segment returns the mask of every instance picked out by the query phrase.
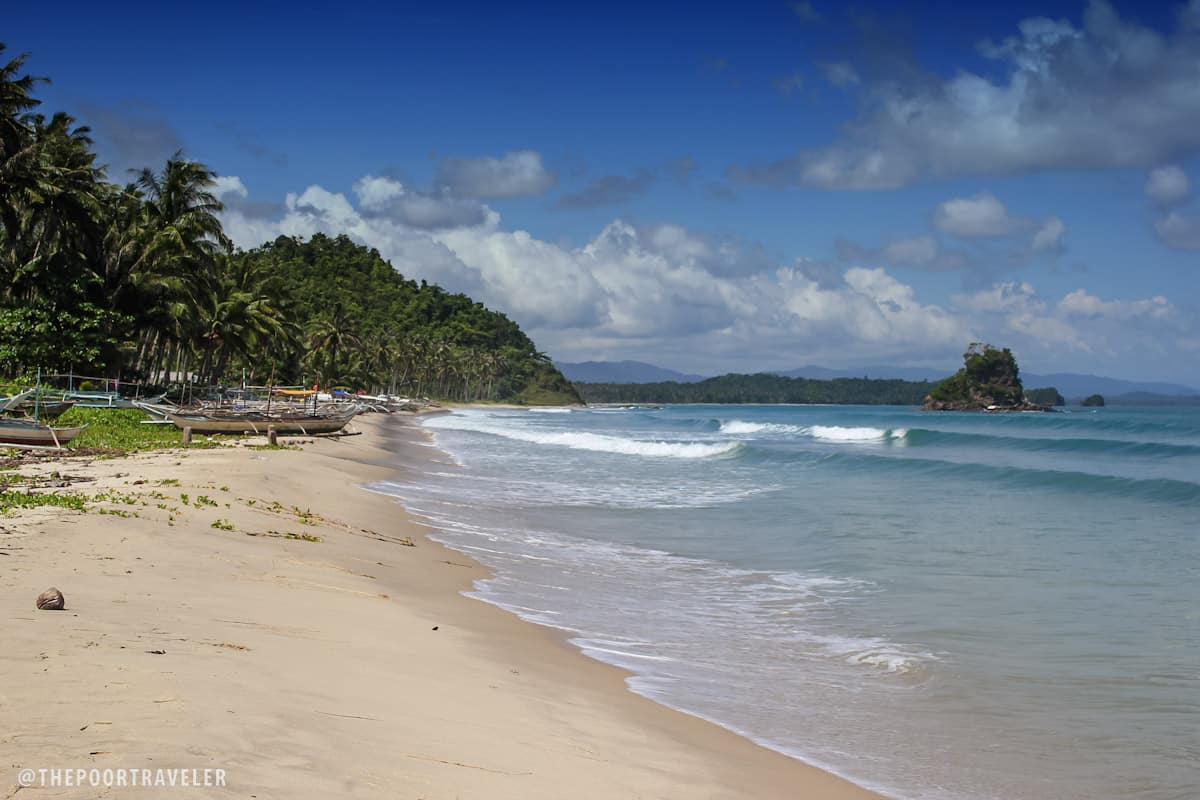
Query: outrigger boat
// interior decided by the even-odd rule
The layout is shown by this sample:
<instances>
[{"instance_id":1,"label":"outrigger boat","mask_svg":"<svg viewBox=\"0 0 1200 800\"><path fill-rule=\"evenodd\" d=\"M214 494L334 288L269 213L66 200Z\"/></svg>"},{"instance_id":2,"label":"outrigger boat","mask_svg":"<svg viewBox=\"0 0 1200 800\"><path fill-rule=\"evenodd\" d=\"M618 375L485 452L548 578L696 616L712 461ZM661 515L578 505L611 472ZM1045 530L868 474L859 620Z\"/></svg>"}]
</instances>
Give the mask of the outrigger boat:
<instances>
[{"instance_id":1,"label":"outrigger boat","mask_svg":"<svg viewBox=\"0 0 1200 800\"><path fill-rule=\"evenodd\" d=\"M74 401L43 401L36 403L27 400L16 408L29 416L35 416L40 419L49 420L56 419L75 405Z\"/></svg>"},{"instance_id":2,"label":"outrigger boat","mask_svg":"<svg viewBox=\"0 0 1200 800\"><path fill-rule=\"evenodd\" d=\"M14 418L0 418L0 446L36 449L37 448L63 449L86 427L56 428L41 424L32 419Z\"/></svg>"},{"instance_id":3,"label":"outrigger boat","mask_svg":"<svg viewBox=\"0 0 1200 800\"><path fill-rule=\"evenodd\" d=\"M193 432L206 434L223 433L242 434L246 433L265 434L273 427L278 434L295 434L310 435L332 433L340 430L354 417L358 410L355 405L334 412L324 413L299 413L295 412L269 413L258 411L188 411L182 410L165 412L165 417L179 429L191 428Z\"/></svg>"},{"instance_id":4,"label":"outrigger boat","mask_svg":"<svg viewBox=\"0 0 1200 800\"><path fill-rule=\"evenodd\" d=\"M59 393L63 402L70 402L81 407L92 408L136 408L136 402L159 403L165 398L165 393L140 399L124 397L116 392L100 392L67 391Z\"/></svg>"}]
</instances>

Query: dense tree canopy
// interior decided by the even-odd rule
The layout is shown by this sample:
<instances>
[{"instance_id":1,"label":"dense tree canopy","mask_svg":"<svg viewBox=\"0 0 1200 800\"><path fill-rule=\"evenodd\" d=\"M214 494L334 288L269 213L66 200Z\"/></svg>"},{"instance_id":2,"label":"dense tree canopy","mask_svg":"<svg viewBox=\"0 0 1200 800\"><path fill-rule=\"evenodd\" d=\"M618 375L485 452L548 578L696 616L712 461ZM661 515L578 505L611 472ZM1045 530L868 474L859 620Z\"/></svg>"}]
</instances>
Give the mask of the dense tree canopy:
<instances>
[{"instance_id":1,"label":"dense tree canopy","mask_svg":"<svg viewBox=\"0 0 1200 800\"><path fill-rule=\"evenodd\" d=\"M499 399L523 402L577 402L571 386L512 321L462 295L403 279L376 253L345 238L281 239L245 253L234 251L220 224L221 203L213 193L215 172L178 152L161 167L140 169L123 187L109 182L93 151L88 129L66 114L40 115L34 90L43 80L24 73L25 55L7 58L0 43L0 375L14 377L32 370L87 372L163 385L184 380L215 384L245 375L259 382L335 385L461 399Z\"/></svg>"},{"instance_id":2,"label":"dense tree canopy","mask_svg":"<svg viewBox=\"0 0 1200 800\"><path fill-rule=\"evenodd\" d=\"M847 378L824 380L786 377L763 373L754 375L728 374L693 383L670 382L633 384L576 383L581 395L588 403L698 403L731 404L754 403L918 405L934 385L928 382Z\"/></svg>"}]
</instances>

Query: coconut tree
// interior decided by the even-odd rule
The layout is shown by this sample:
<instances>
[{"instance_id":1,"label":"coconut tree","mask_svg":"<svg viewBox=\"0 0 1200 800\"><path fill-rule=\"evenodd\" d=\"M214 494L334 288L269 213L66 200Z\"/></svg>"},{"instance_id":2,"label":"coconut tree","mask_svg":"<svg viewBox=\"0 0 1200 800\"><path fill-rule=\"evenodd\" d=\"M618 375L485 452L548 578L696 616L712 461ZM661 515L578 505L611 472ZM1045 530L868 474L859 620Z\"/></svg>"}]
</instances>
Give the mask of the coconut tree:
<instances>
[{"instance_id":1,"label":"coconut tree","mask_svg":"<svg viewBox=\"0 0 1200 800\"><path fill-rule=\"evenodd\" d=\"M194 307L199 324L195 328L196 343L205 356L200 372L218 381L224 377L232 361L267 350L272 342L284 342L294 339L294 329L282 307L277 279L246 259L232 260L223 256L218 258L217 272L204 282L204 289L196 295Z\"/></svg>"},{"instance_id":2,"label":"coconut tree","mask_svg":"<svg viewBox=\"0 0 1200 800\"><path fill-rule=\"evenodd\" d=\"M309 329L306 341L308 352L307 364L316 374L317 382L329 384L338 380L342 377L345 365L344 361L347 353L362 346L362 339L354 330L349 316L339 303L334 306L329 314L317 317Z\"/></svg>"},{"instance_id":3,"label":"coconut tree","mask_svg":"<svg viewBox=\"0 0 1200 800\"><path fill-rule=\"evenodd\" d=\"M228 294L221 271L227 267L223 257L229 253L232 245L223 232L218 215L224 207L212 192L216 174L202 164L184 158L182 152L176 152L159 172L143 168L120 197L105 240L105 281L113 303L137 305L141 333L136 364L141 368L162 361L172 341L171 331L178 321L175 317L188 301L203 305L209 314L209 323L223 315L216 304ZM205 356L205 371L213 366L212 358L219 354L211 349L211 329L207 333L192 331L204 343L199 349ZM135 200L141 201L139 214Z\"/></svg>"}]
</instances>

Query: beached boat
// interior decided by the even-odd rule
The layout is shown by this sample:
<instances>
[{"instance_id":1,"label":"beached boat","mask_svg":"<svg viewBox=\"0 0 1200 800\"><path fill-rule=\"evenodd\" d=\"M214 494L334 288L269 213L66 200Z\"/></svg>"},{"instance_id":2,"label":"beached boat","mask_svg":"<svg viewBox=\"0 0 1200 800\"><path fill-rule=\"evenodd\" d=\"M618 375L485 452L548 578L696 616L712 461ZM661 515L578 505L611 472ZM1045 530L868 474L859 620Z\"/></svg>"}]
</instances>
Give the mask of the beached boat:
<instances>
[{"instance_id":1,"label":"beached boat","mask_svg":"<svg viewBox=\"0 0 1200 800\"><path fill-rule=\"evenodd\" d=\"M56 419L76 404L72 401L40 401L36 403L32 401L27 400L15 409L29 417L35 417L40 420L51 420Z\"/></svg>"},{"instance_id":2,"label":"beached boat","mask_svg":"<svg viewBox=\"0 0 1200 800\"><path fill-rule=\"evenodd\" d=\"M31 419L15 418L0 418L0 446L31 448L47 448L62 449L82 431L84 427L56 428L38 423Z\"/></svg>"},{"instance_id":3,"label":"beached boat","mask_svg":"<svg viewBox=\"0 0 1200 800\"><path fill-rule=\"evenodd\" d=\"M135 402L160 403L165 397L165 393L143 398L130 398L122 396L116 392L101 392L67 391L61 393L62 400L72 402L80 407L93 408L135 408Z\"/></svg>"},{"instance_id":4,"label":"beached boat","mask_svg":"<svg viewBox=\"0 0 1200 800\"><path fill-rule=\"evenodd\" d=\"M0 412L5 412L12 411L25 402L35 393L36 389L30 389L14 395L5 397L0 397Z\"/></svg>"},{"instance_id":5,"label":"beached boat","mask_svg":"<svg viewBox=\"0 0 1200 800\"><path fill-rule=\"evenodd\" d=\"M168 411L165 415L178 429L191 428L193 432L206 434L221 433L241 434L246 433L265 434L273 427L278 434L295 434L310 435L338 432L356 415L357 406L350 406L335 412L310 414L292 412L278 413L269 413L257 411L224 411L220 410L202 411Z\"/></svg>"}]
</instances>

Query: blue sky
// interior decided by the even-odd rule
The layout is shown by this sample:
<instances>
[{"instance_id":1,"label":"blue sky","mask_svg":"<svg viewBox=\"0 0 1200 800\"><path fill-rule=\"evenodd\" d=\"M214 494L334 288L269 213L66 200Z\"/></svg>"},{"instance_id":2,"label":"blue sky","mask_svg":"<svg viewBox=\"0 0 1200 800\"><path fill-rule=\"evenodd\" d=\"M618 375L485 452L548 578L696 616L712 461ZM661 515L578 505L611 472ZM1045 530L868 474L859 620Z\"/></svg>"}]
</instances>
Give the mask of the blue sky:
<instances>
[{"instance_id":1,"label":"blue sky","mask_svg":"<svg viewBox=\"0 0 1200 800\"><path fill-rule=\"evenodd\" d=\"M542 348L560 360L636 358L692 372L880 364L951 366L971 339L1012 346L1027 371L1073 371L1200 384L1200 202L1200 0L1184 3L847 4L813 1L745 4L360 4L336 10L301 4L26 4L7 11L3 39L11 52L30 52L28 71L53 79L39 91L46 110L67 110L91 128L114 181L130 167L159 164L178 148L219 172L229 233L244 248L281 234L345 233L376 248L403 273L467 292L520 321Z\"/></svg>"}]
</instances>

